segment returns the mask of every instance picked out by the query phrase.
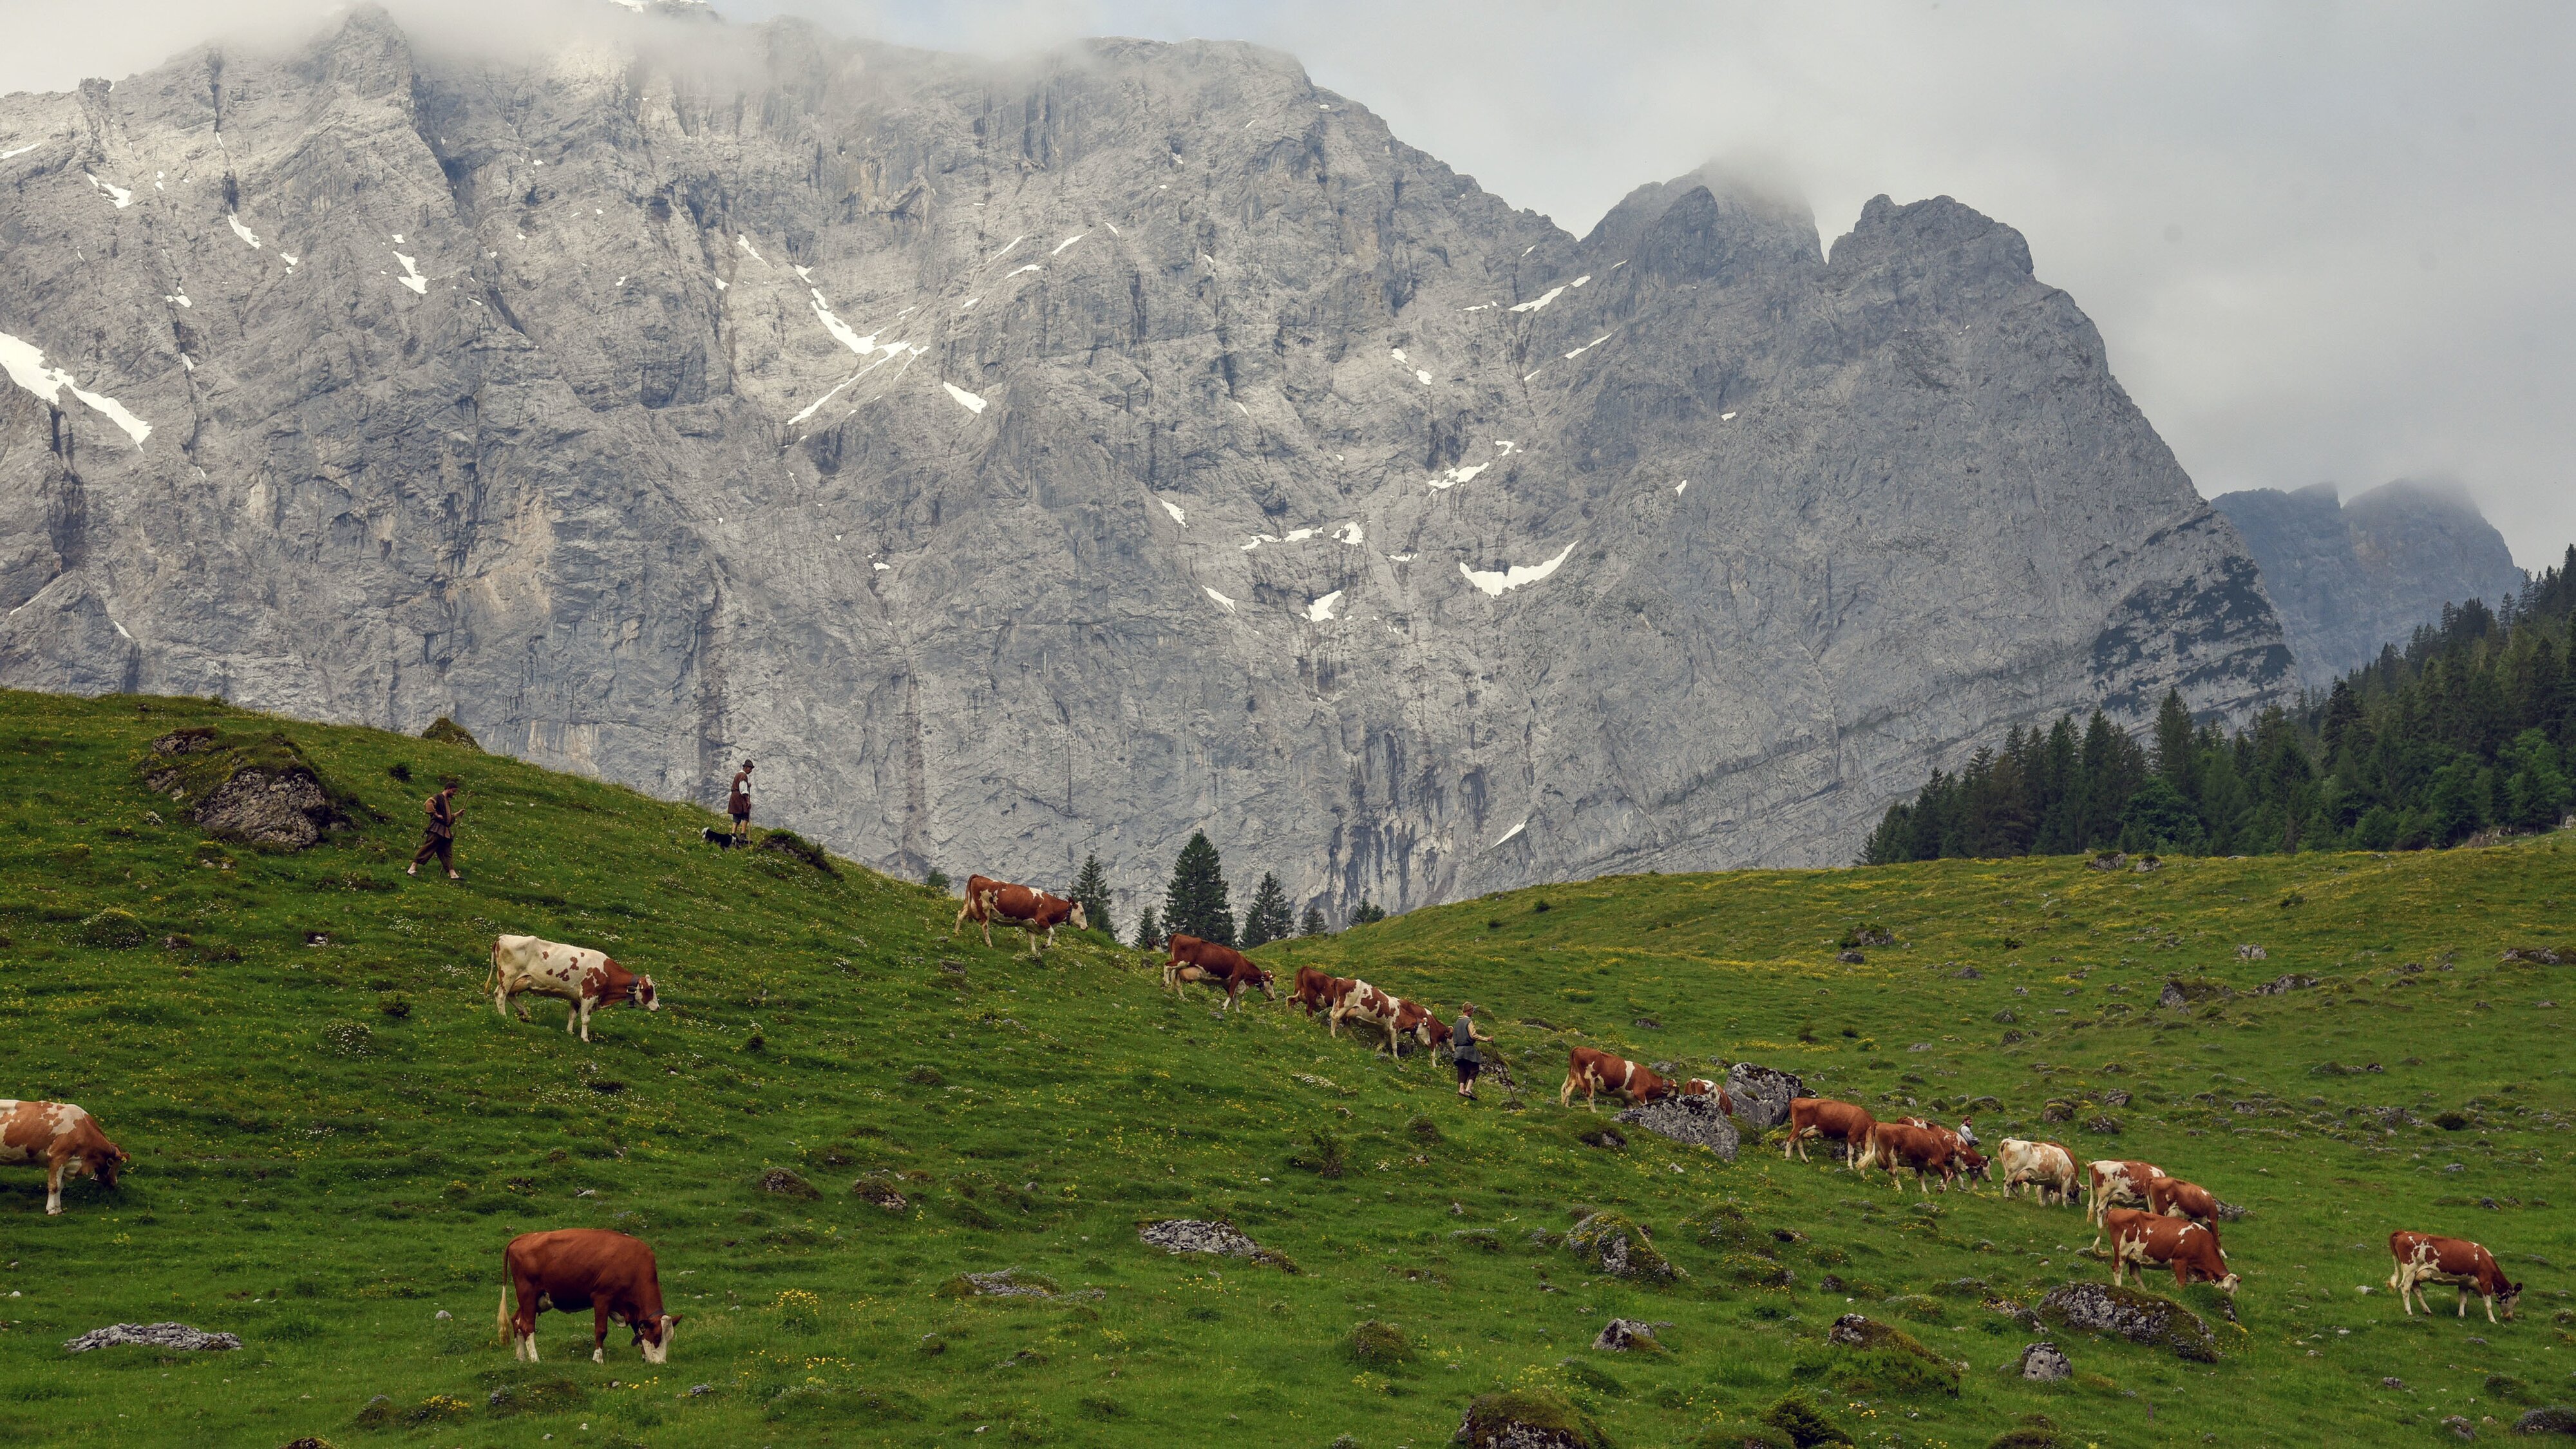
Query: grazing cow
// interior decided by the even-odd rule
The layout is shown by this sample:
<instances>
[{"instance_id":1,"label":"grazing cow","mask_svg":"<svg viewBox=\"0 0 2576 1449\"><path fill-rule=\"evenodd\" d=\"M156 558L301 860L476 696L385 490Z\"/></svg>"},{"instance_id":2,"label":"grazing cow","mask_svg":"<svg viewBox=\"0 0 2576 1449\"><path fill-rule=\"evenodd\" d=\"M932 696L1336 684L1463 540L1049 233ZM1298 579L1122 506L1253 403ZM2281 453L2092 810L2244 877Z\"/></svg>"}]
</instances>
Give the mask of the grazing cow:
<instances>
[{"instance_id":1,"label":"grazing cow","mask_svg":"<svg viewBox=\"0 0 2576 1449\"><path fill-rule=\"evenodd\" d=\"M1434 1052L1451 1041L1452 1028L1440 1019L1437 1014L1422 1004L1399 998L1397 1004L1399 1013L1396 1029L1398 1036L1411 1036L1422 1046Z\"/></svg>"},{"instance_id":2,"label":"grazing cow","mask_svg":"<svg viewBox=\"0 0 2576 1449\"><path fill-rule=\"evenodd\" d=\"M566 1229L522 1234L510 1240L504 1252L506 1284L496 1313L502 1337L514 1341L514 1358L538 1362L535 1326L538 1315L549 1309L573 1312L589 1307L594 1313L594 1363L604 1363L604 1345L611 1321L629 1324L645 1362L666 1364L675 1326L682 1316L664 1312L656 1262L650 1246L635 1238L605 1229ZM512 1290L516 1293L516 1312L512 1313Z\"/></svg>"},{"instance_id":3,"label":"grazing cow","mask_svg":"<svg viewBox=\"0 0 2576 1449\"><path fill-rule=\"evenodd\" d=\"M497 1013L507 1017L509 998L523 992L560 998L570 1002L566 1030L590 1042L589 1021L593 1010L622 1001L658 1012L658 996L651 977L635 975L597 950L549 942L532 936L502 935L495 939L485 990L492 992Z\"/></svg>"},{"instance_id":4,"label":"grazing cow","mask_svg":"<svg viewBox=\"0 0 2576 1449\"><path fill-rule=\"evenodd\" d=\"M1858 1158L1876 1121L1864 1107L1829 1099L1804 1097L1791 1100L1789 1124L1790 1130L1783 1147L1784 1161L1794 1151L1800 1161L1808 1160L1804 1143L1810 1138L1844 1144L1847 1165L1856 1172L1862 1166Z\"/></svg>"},{"instance_id":5,"label":"grazing cow","mask_svg":"<svg viewBox=\"0 0 2576 1449\"><path fill-rule=\"evenodd\" d=\"M0 1099L0 1164L45 1163L48 1169L46 1213L61 1215L63 1184L87 1171L104 1189L115 1190L120 1167L131 1158L106 1137L86 1110L74 1104L28 1100Z\"/></svg>"},{"instance_id":6,"label":"grazing cow","mask_svg":"<svg viewBox=\"0 0 2576 1449\"><path fill-rule=\"evenodd\" d=\"M2193 1281L2208 1281L2233 1298L2240 1280L2227 1266L2216 1230L2211 1226L2129 1208L2113 1208L2106 1211L2105 1230L2113 1241L2114 1286L2120 1286L2125 1268L2136 1266L2142 1281L2150 1264L2170 1264L2178 1291Z\"/></svg>"},{"instance_id":7,"label":"grazing cow","mask_svg":"<svg viewBox=\"0 0 2576 1449\"><path fill-rule=\"evenodd\" d=\"M1386 1052L1392 1057L1398 1054L1399 1023L1403 1016L1402 1006L1398 999L1359 979L1351 979L1334 999L1328 1013L1328 1034L1338 1035L1338 1027L1344 1020L1356 1020L1384 1030L1387 1036Z\"/></svg>"},{"instance_id":8,"label":"grazing cow","mask_svg":"<svg viewBox=\"0 0 2576 1449\"><path fill-rule=\"evenodd\" d=\"M1713 1097L1717 1108L1723 1114L1731 1116L1735 1113L1735 1106L1729 1095L1720 1084L1709 1079L1693 1078L1684 1083L1679 1091L1682 1096L1704 1096Z\"/></svg>"},{"instance_id":9,"label":"grazing cow","mask_svg":"<svg viewBox=\"0 0 2576 1449\"><path fill-rule=\"evenodd\" d=\"M1962 1147L1954 1136L1942 1128L1899 1122L1874 1123L1857 1158L1861 1169L1879 1165L1888 1171L1892 1186L1901 1193L1900 1171L1912 1170L1919 1190L1927 1195L1926 1173L1939 1174L1945 1191L1957 1171Z\"/></svg>"},{"instance_id":10,"label":"grazing cow","mask_svg":"<svg viewBox=\"0 0 2576 1449\"><path fill-rule=\"evenodd\" d=\"M2411 1318L2416 1300L2422 1302L2428 1316L2432 1310L2421 1289L2427 1283L2455 1285L2459 1296L2458 1316L2464 1317L2470 1291L2473 1287L2484 1302L2491 1323L2496 1323L2499 1304L2507 1321L2515 1317L2523 1284L2508 1280L2490 1251L2475 1242L2402 1230L2391 1234L2389 1247L2396 1266L2388 1285L2397 1293Z\"/></svg>"},{"instance_id":11,"label":"grazing cow","mask_svg":"<svg viewBox=\"0 0 2576 1449\"><path fill-rule=\"evenodd\" d=\"M1043 931L1046 945L1053 946L1056 928L1069 922L1077 930L1088 928L1087 913L1083 905L1030 887L992 882L982 895L980 920L988 947L992 920L998 916L1007 924L1017 924L1028 933L1032 957L1040 955L1039 933Z\"/></svg>"},{"instance_id":12,"label":"grazing cow","mask_svg":"<svg viewBox=\"0 0 2576 1449\"><path fill-rule=\"evenodd\" d=\"M1955 1130L1916 1116L1907 1116L1896 1120L1899 1125L1932 1131L1947 1141L1950 1149L1950 1159L1944 1173L1945 1190L1950 1179L1955 1176L1981 1177L1991 1181L1990 1161L1977 1149L1968 1119L1963 1119L1960 1128Z\"/></svg>"},{"instance_id":13,"label":"grazing cow","mask_svg":"<svg viewBox=\"0 0 2576 1449\"><path fill-rule=\"evenodd\" d=\"M1645 1066L1604 1051L1586 1047L1571 1048L1568 1071L1560 1092L1560 1106L1569 1106L1571 1093L1579 1087L1586 1092L1588 1110L1597 1113L1596 1095L1607 1091L1632 1106L1679 1096L1678 1086Z\"/></svg>"},{"instance_id":14,"label":"grazing cow","mask_svg":"<svg viewBox=\"0 0 2576 1449\"><path fill-rule=\"evenodd\" d=\"M1162 975L1166 988L1175 992L1186 982L1206 982L1226 992L1228 1010L1238 1005L1246 987L1257 987L1267 1000L1276 1000L1272 974L1233 949L1186 934L1174 933L1168 940L1169 954Z\"/></svg>"},{"instance_id":15,"label":"grazing cow","mask_svg":"<svg viewBox=\"0 0 2576 1449\"><path fill-rule=\"evenodd\" d=\"M1336 978L1315 967L1301 965L1296 973L1294 990L1288 1001L1305 1010L1310 1020L1317 1014L1326 1010L1351 983L1346 978Z\"/></svg>"},{"instance_id":16,"label":"grazing cow","mask_svg":"<svg viewBox=\"0 0 2576 1449\"><path fill-rule=\"evenodd\" d=\"M2179 1179L2158 1175L2147 1184L2147 1210L2151 1213L2183 1218L2214 1225L2217 1219L2217 1200L2205 1188Z\"/></svg>"},{"instance_id":17,"label":"grazing cow","mask_svg":"<svg viewBox=\"0 0 2576 1449\"><path fill-rule=\"evenodd\" d=\"M2147 1187L2156 1177L2165 1175L2160 1167L2144 1161L2103 1159L2087 1163L2087 1218L2097 1226L2097 1235L2091 1247L2098 1248L2101 1244L2105 1211L2116 1206L2145 1207Z\"/></svg>"},{"instance_id":18,"label":"grazing cow","mask_svg":"<svg viewBox=\"0 0 2576 1449\"><path fill-rule=\"evenodd\" d=\"M2053 1190L2058 1206L2071 1203L2078 1179L2075 1162L2066 1148L2054 1143L2007 1138L2000 1141L1998 1161L2003 1165L2005 1196L2014 1196L2019 1185L2029 1184L2042 1204L2048 1203Z\"/></svg>"}]
</instances>

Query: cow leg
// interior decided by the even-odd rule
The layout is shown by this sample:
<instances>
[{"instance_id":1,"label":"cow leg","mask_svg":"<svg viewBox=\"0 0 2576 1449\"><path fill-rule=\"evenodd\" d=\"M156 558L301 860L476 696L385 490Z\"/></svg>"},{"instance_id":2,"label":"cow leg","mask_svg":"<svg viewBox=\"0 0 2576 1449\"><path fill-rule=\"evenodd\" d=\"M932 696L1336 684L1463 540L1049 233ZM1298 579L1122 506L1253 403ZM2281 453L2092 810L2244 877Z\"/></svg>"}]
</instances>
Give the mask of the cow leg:
<instances>
[{"instance_id":1,"label":"cow leg","mask_svg":"<svg viewBox=\"0 0 2576 1449\"><path fill-rule=\"evenodd\" d=\"M1565 1079L1560 1090L1560 1108L1570 1107L1570 1096L1576 1085L1576 1078L1570 1073Z\"/></svg>"},{"instance_id":2,"label":"cow leg","mask_svg":"<svg viewBox=\"0 0 2576 1449\"><path fill-rule=\"evenodd\" d=\"M503 983L496 988L494 995L494 1001L496 1014L503 1016L506 1021L508 1014L507 1005L509 994L509 989L507 983Z\"/></svg>"},{"instance_id":3,"label":"cow leg","mask_svg":"<svg viewBox=\"0 0 2576 1449\"><path fill-rule=\"evenodd\" d=\"M580 1000L580 1039L586 1044L591 1041L589 1023L594 1003L592 999L585 996Z\"/></svg>"},{"instance_id":4,"label":"cow leg","mask_svg":"<svg viewBox=\"0 0 2576 1449\"><path fill-rule=\"evenodd\" d=\"M610 1325L610 1315L608 1306L604 1300L594 1305L594 1347L593 1360L595 1364L604 1364L604 1346Z\"/></svg>"},{"instance_id":5,"label":"cow leg","mask_svg":"<svg viewBox=\"0 0 2576 1449\"><path fill-rule=\"evenodd\" d=\"M62 1202L62 1190L65 1162L55 1161L50 1166L47 1183L48 1191L46 1210L48 1215L61 1215L63 1211Z\"/></svg>"},{"instance_id":6,"label":"cow leg","mask_svg":"<svg viewBox=\"0 0 2576 1449\"><path fill-rule=\"evenodd\" d=\"M2468 1286L2466 1282L2456 1285L2457 1305L2457 1316L2464 1319L2467 1303L2470 1296L2467 1290Z\"/></svg>"},{"instance_id":7,"label":"cow leg","mask_svg":"<svg viewBox=\"0 0 2576 1449\"><path fill-rule=\"evenodd\" d=\"M2481 1294L2491 1325L2499 1324L2495 1312L2495 1298L2491 1295Z\"/></svg>"}]
</instances>

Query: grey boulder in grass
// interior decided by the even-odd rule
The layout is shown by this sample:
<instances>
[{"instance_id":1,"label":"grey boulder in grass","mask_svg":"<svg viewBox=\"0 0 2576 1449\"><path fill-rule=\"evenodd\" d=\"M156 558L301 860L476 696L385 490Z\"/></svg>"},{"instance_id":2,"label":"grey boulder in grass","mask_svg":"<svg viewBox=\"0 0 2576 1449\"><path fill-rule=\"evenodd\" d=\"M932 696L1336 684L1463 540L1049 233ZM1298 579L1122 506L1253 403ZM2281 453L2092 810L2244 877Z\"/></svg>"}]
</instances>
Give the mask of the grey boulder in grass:
<instances>
[{"instance_id":1,"label":"grey boulder in grass","mask_svg":"<svg viewBox=\"0 0 2576 1449\"><path fill-rule=\"evenodd\" d=\"M1561 1396L1548 1391L1505 1391L1478 1396L1470 1404L1451 1442L1474 1449L1610 1449L1610 1442L1596 1422Z\"/></svg>"},{"instance_id":2,"label":"grey boulder in grass","mask_svg":"<svg viewBox=\"0 0 2576 1449\"><path fill-rule=\"evenodd\" d=\"M2111 1332L2136 1343L2166 1347L2185 1360L2210 1363L2218 1358L2214 1334L2205 1320L2173 1301L2140 1290L2090 1282L2070 1282L2048 1292L2036 1311L2044 1321L2076 1329Z\"/></svg>"},{"instance_id":3,"label":"grey boulder in grass","mask_svg":"<svg viewBox=\"0 0 2576 1449\"><path fill-rule=\"evenodd\" d=\"M93 1330L67 1341L63 1349L69 1353L81 1353L114 1346L136 1346L187 1351L227 1351L240 1349L243 1345L239 1336L224 1332L207 1332L175 1321L148 1324L119 1323Z\"/></svg>"}]
</instances>

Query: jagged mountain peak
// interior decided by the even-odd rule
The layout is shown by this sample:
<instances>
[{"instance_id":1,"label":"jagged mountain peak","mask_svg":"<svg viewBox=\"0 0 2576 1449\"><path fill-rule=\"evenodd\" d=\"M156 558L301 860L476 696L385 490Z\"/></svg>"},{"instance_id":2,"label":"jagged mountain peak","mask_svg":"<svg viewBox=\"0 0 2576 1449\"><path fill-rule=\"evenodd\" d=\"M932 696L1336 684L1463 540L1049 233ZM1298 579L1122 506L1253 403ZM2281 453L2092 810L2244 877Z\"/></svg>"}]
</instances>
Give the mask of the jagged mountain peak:
<instances>
[{"instance_id":1,"label":"jagged mountain peak","mask_svg":"<svg viewBox=\"0 0 2576 1449\"><path fill-rule=\"evenodd\" d=\"M58 688L156 688L411 729L448 713L497 749L711 800L746 753L762 760L760 813L885 867L1057 880L1096 852L1133 904L1194 829L1333 913L1605 870L1844 860L1890 796L2006 724L2100 701L2136 713L2173 685L2217 715L2280 698L2287 667L2254 567L2119 388L2073 300L2033 279L2019 234L1950 201L1872 205L1825 261L1806 208L1706 169L1639 191L1582 240L1476 186L1274 52L1223 43L1096 42L1000 63L835 40L805 26L721 27L699 46L634 35L512 63L411 43L384 18L352 15L296 55L182 59L108 93L0 98L0 136L61 137L0 163L14 240L0 259L0 332L26 364L0 400L0 682Z\"/></svg>"}]
</instances>

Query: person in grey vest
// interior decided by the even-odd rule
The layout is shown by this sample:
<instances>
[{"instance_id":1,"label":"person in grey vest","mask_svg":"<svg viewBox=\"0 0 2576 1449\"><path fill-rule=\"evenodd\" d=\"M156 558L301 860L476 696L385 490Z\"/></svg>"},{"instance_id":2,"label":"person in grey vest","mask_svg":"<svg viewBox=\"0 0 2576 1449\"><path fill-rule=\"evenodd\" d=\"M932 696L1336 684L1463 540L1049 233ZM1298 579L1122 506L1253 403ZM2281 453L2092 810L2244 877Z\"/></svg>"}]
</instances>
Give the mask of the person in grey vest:
<instances>
[{"instance_id":1,"label":"person in grey vest","mask_svg":"<svg viewBox=\"0 0 2576 1449\"><path fill-rule=\"evenodd\" d=\"M1461 1014L1452 1028L1451 1044L1458 1078L1458 1095L1467 1100L1474 1100L1474 1084L1482 1065L1479 1044L1493 1040L1491 1036L1478 1031L1474 1018L1475 1009L1471 1003L1462 1003Z\"/></svg>"}]
</instances>

